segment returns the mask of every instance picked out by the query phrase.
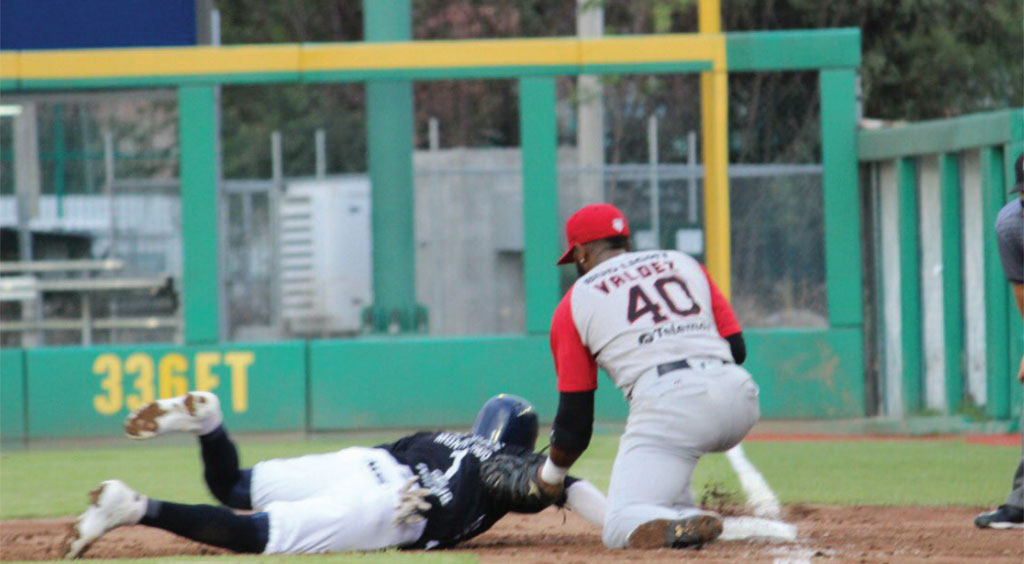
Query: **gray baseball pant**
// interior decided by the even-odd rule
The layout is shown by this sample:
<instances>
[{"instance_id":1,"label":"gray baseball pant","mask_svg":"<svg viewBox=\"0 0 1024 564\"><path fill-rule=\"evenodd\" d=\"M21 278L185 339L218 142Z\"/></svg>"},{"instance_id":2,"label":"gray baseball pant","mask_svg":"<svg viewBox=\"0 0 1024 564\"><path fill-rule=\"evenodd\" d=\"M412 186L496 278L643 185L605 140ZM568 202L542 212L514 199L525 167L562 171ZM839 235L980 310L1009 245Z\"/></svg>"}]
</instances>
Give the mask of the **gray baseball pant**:
<instances>
[{"instance_id":1,"label":"gray baseball pant","mask_svg":"<svg viewBox=\"0 0 1024 564\"><path fill-rule=\"evenodd\" d=\"M653 369L641 377L632 388L630 412L611 475L602 541L610 548L626 547L629 534L639 525L657 519L683 519L699 513L691 488L691 477L699 459L704 453L726 451L740 442L760 417L758 388L747 371L733 364L707 363L711 366L677 370L660 376Z\"/></svg>"},{"instance_id":2,"label":"gray baseball pant","mask_svg":"<svg viewBox=\"0 0 1024 564\"><path fill-rule=\"evenodd\" d=\"M1006 504L1020 508L1024 508L1024 412L1022 412L1021 423L1021 435L1022 447L1021 458L1013 478L1012 490L1007 499Z\"/></svg>"}]
</instances>

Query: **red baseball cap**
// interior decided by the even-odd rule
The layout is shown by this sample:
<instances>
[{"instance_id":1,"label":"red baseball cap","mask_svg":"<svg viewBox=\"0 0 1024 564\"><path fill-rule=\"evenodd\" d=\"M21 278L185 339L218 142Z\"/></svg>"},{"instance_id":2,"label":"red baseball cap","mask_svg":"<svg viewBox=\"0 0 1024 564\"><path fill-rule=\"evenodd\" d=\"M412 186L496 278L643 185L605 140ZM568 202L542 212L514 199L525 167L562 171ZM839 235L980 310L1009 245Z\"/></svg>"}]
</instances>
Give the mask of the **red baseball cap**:
<instances>
[{"instance_id":1,"label":"red baseball cap","mask_svg":"<svg viewBox=\"0 0 1024 564\"><path fill-rule=\"evenodd\" d=\"M583 207L572 215L566 223L566 235L568 243L568 249L557 262L558 265L567 264L573 262L573 249L578 245L611 237L626 236L630 235L628 222L622 212L612 204L594 204Z\"/></svg>"}]
</instances>

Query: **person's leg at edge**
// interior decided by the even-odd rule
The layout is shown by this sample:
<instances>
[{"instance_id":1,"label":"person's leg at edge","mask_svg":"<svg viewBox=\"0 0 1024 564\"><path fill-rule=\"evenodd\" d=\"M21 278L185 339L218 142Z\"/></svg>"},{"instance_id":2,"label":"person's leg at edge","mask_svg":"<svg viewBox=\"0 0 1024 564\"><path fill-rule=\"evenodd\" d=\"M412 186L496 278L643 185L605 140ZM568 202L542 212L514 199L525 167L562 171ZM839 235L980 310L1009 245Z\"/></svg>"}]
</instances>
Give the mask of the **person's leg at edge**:
<instances>
[{"instance_id":1,"label":"person's leg at edge","mask_svg":"<svg viewBox=\"0 0 1024 564\"><path fill-rule=\"evenodd\" d=\"M1022 446L1021 457L1013 477L1012 488L1004 504L995 509L980 514L973 520L976 527L986 529L1024 529L1024 413L1022 413L1021 428L1021 436Z\"/></svg>"},{"instance_id":2,"label":"person's leg at edge","mask_svg":"<svg viewBox=\"0 0 1024 564\"><path fill-rule=\"evenodd\" d=\"M1022 452L1022 456L1014 475L1013 484L1013 489L1007 499L1006 504L1017 508L1024 509L1024 452ZM1022 443L1022 451L1024 451L1024 443Z\"/></svg>"},{"instance_id":3,"label":"person's leg at edge","mask_svg":"<svg viewBox=\"0 0 1024 564\"><path fill-rule=\"evenodd\" d=\"M1024 411L1022 411L1020 424L1021 430L1021 454L1019 463L1014 475L1011 492L1006 501L1006 505L1024 510Z\"/></svg>"}]
</instances>

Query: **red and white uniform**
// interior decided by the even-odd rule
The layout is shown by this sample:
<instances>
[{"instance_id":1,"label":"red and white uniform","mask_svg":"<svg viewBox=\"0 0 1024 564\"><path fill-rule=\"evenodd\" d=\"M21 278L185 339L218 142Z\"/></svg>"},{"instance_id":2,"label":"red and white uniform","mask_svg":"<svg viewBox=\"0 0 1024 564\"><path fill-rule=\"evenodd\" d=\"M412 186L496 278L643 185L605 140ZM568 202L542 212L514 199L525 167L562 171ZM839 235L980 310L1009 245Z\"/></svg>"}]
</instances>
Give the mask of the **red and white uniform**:
<instances>
[{"instance_id":1,"label":"red and white uniform","mask_svg":"<svg viewBox=\"0 0 1024 564\"><path fill-rule=\"evenodd\" d=\"M703 266L691 257L679 251L655 251L626 253L604 262L576 282L557 307L551 325L551 345L558 377L558 389L562 392L590 391L597 387L597 365L601 366L627 398L640 376L662 364L690 358L709 358L732 362L732 353L725 337L741 332L741 328L730 305L711 280Z\"/></svg>"},{"instance_id":2,"label":"red and white uniform","mask_svg":"<svg viewBox=\"0 0 1024 564\"><path fill-rule=\"evenodd\" d=\"M603 535L604 544L613 548L626 546L629 535L639 524L660 519L684 519L700 513L689 485L694 468L702 454L727 450L740 442L759 417L758 389L747 371L735 364L726 337L742 331L731 307L713 283L704 268L690 256L674 251L628 252L601 263L576 282L557 307L551 326L551 342L560 392L585 392L597 388L597 365L602 367L630 402L630 412L611 475ZM658 370L660 365L686 360L690 367Z\"/></svg>"}]
</instances>

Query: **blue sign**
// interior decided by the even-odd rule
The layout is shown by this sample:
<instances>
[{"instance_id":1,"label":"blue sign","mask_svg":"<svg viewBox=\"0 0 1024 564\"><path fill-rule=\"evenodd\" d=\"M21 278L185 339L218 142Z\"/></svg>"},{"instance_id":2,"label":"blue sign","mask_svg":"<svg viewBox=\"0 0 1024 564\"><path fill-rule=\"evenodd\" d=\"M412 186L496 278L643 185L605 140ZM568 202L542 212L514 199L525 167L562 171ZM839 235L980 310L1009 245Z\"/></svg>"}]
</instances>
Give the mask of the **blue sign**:
<instances>
[{"instance_id":1,"label":"blue sign","mask_svg":"<svg viewBox=\"0 0 1024 564\"><path fill-rule=\"evenodd\" d=\"M197 42L195 0L0 0L0 50L26 50L189 45Z\"/></svg>"}]
</instances>

